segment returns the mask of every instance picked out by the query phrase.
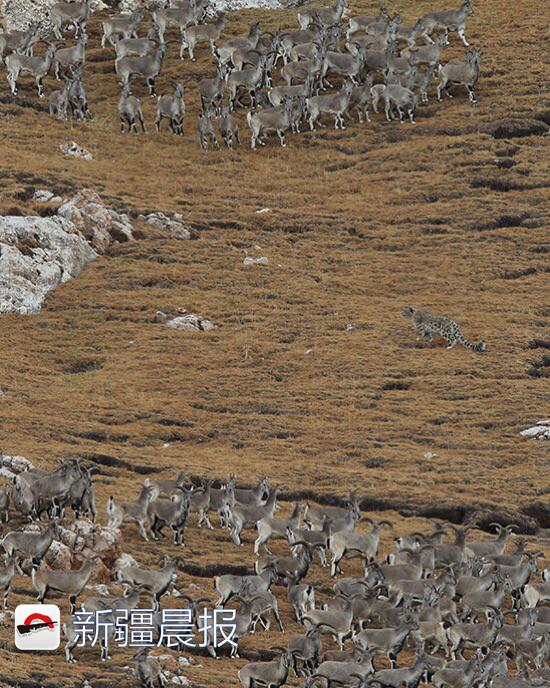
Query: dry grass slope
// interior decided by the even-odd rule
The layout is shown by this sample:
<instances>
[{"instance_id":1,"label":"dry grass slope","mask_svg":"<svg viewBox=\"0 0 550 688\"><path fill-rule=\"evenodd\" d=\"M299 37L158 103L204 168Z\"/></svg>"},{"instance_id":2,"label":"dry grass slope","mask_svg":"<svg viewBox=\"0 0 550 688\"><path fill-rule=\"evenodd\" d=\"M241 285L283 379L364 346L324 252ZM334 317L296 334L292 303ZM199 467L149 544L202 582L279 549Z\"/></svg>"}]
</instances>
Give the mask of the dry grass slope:
<instances>
[{"instance_id":1,"label":"dry grass slope","mask_svg":"<svg viewBox=\"0 0 550 688\"><path fill-rule=\"evenodd\" d=\"M545 38L538 1L526 0L516 13L495 0L478 0L466 36L484 51L477 110L462 95L420 109L416 126L388 124L376 115L370 125L353 124L345 131L324 130L289 136L287 150L272 144L254 154L247 144L232 152L201 153L195 137L196 81L214 70L205 50L196 64L178 62L173 43L158 92L171 90L170 79L183 74L189 112L183 141L166 133L124 138L118 135L116 79L106 52L92 47L86 69L93 123L58 123L36 107L36 94L27 81L15 102L4 88L0 97L1 212L37 212L27 199L34 187L66 193L84 186L93 188L114 206L130 211L168 210L182 213L199 232L199 240L185 243L145 226L140 241L116 247L50 296L42 313L31 317L2 315L0 436L2 452L22 454L43 467L68 454L85 455L103 466L97 484L102 514L109 493L133 495L146 467L167 471L178 466L195 475L222 477L232 470L249 483L262 473L289 491L343 494L351 486L367 498L410 509L435 506L458 518L464 505L530 510L549 529L549 447L517 436L520 429L544 416L548 400L548 325L548 137L494 138L490 130L502 120L547 118L550 111L542 50ZM5 635L1 676L47 686L89 676L95 687L127 683L124 653L103 668L92 651L75 669L66 667L59 656L22 657L12 651L12 637ZM408 304L453 316L472 340L486 339L489 351L481 355L418 344L400 309ZM236 564L244 558L218 531L204 540L193 527L185 557L202 566L227 556ZM178 333L154 322L155 310L198 312L221 325L218 330L197 334ZM188 671L194 686L234 685L235 664L200 659L206 668ZM245 12L230 19L230 33L242 32L253 15L267 28L296 24L292 12ZM94 153L94 162L64 160L58 144L73 139ZM144 547L130 527L127 548L152 564L168 548ZM407 22L434 5L434 0L399 4ZM269 256L269 266L242 266L246 251L256 254ZM398 528L412 531L423 523L402 517ZM256 636L245 647L267 647L274 641ZM150 127L154 105L140 89ZM352 3L352 10L375 10L375 3ZM93 21L92 46L98 46L98 16ZM463 54L454 37L448 56ZM194 580L210 592L210 579ZM193 579L182 574L182 588Z\"/></svg>"}]
</instances>

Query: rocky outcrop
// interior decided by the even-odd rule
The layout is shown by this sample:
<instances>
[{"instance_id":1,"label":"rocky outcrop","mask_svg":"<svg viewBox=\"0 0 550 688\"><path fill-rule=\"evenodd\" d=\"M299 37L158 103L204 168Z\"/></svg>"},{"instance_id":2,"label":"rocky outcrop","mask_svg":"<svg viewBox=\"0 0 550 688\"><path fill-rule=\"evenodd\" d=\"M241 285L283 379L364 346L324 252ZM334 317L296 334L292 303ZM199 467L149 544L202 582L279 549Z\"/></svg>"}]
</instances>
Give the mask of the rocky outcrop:
<instances>
[{"instance_id":1,"label":"rocky outcrop","mask_svg":"<svg viewBox=\"0 0 550 688\"><path fill-rule=\"evenodd\" d=\"M33 20L39 24L39 33L42 38L49 36L51 26L48 19L48 11L58 0L0 0L0 13L6 30L26 29ZM213 15L222 11L232 11L255 8L266 9L277 9L294 6L301 4L300 0L213 0L209 13ZM136 9L146 7L150 9L164 5L162 0L109 0L105 3L101 0L92 0L91 11L98 11L110 7L114 8L119 12L131 12Z\"/></svg>"},{"instance_id":2,"label":"rocky outcrop","mask_svg":"<svg viewBox=\"0 0 550 688\"><path fill-rule=\"evenodd\" d=\"M49 36L51 27L48 17L49 9L59 0L0 0L0 12L5 30L24 30L33 22L38 23L40 37L45 38ZM91 4L92 11L104 9L108 6L100 0L93 0Z\"/></svg>"},{"instance_id":3,"label":"rocky outcrop","mask_svg":"<svg viewBox=\"0 0 550 688\"><path fill-rule=\"evenodd\" d=\"M127 216L105 207L98 195L90 190L83 190L70 201L60 207L57 216L44 218L38 217L0 216L0 312L33 313L39 311L47 294L60 284L78 275L87 264L115 242L124 242L132 239L132 226Z\"/></svg>"},{"instance_id":4,"label":"rocky outcrop","mask_svg":"<svg viewBox=\"0 0 550 688\"><path fill-rule=\"evenodd\" d=\"M87 558L99 556L90 579L90 584L107 584L111 582L113 565L121 555L120 542L121 534L119 530L81 519L73 522L69 527L59 527L59 539L53 541L45 557L45 562L50 569L57 570L72 570L79 569ZM44 529L39 523L25 524L24 531L38 533ZM32 566L30 560L26 560L22 568L30 573Z\"/></svg>"},{"instance_id":5,"label":"rocky outcrop","mask_svg":"<svg viewBox=\"0 0 550 688\"><path fill-rule=\"evenodd\" d=\"M0 217L0 312L32 313L39 311L47 293L62 283L78 275L86 264L97 256L96 252L70 222L62 218L20 217Z\"/></svg>"},{"instance_id":6,"label":"rocky outcrop","mask_svg":"<svg viewBox=\"0 0 550 688\"><path fill-rule=\"evenodd\" d=\"M221 11L234 11L257 8L262 9L279 9L289 7L297 6L303 2L303 0L212 0L208 12L211 17ZM131 12L138 8L156 6L162 6L162 0L123 0L118 3L118 11L123 12Z\"/></svg>"},{"instance_id":7,"label":"rocky outcrop","mask_svg":"<svg viewBox=\"0 0 550 688\"><path fill-rule=\"evenodd\" d=\"M57 212L58 216L69 220L86 239L94 249L100 253L104 252L113 242L123 243L133 239L133 228L127 215L119 213L105 206L97 193L89 189L83 189L74 198L61 206Z\"/></svg>"}]
</instances>

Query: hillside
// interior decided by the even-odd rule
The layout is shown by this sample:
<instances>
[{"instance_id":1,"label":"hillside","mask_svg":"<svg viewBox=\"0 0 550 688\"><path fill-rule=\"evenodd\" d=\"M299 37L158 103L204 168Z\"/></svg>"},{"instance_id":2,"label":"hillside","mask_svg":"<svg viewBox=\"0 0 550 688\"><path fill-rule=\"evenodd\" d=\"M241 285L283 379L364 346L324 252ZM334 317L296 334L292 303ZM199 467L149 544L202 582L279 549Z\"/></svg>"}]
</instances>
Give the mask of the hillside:
<instances>
[{"instance_id":1,"label":"hillside","mask_svg":"<svg viewBox=\"0 0 550 688\"><path fill-rule=\"evenodd\" d=\"M549 388L548 136L500 137L497 125L549 121L548 64L541 51L546 37L538 2L524 0L518 13L494 0L478 0L465 35L483 50L477 109L471 107L464 93L419 108L416 125L387 123L379 113L366 126L350 121L346 130L324 129L288 136L285 150L272 141L262 150L250 151L247 125L240 115L243 144L232 151L201 151L196 138L197 80L214 72L211 56L203 49L197 62L179 61L173 42L156 90L171 91L173 78L182 78L186 88L186 130L183 139L153 131L154 103L139 85L149 134L120 136L116 107L118 88L110 51L98 48L101 14L93 17L85 80L94 121L61 123L49 117L27 78L14 99L4 83L0 96L0 213L29 215L47 210L30 200L36 188L66 196L91 187L111 206L134 217L153 211L180 213L196 233L193 241L180 241L135 219L136 241L119 244L49 296L39 315L1 315L0 412L2 454L24 455L39 467L52 467L58 458L79 454L101 468L96 483L101 521L109 494L134 496L145 475L180 469L191 475L221 479L233 472L248 485L264 474L291 498L321 500L355 490L378 515L395 519L398 533L428 526L423 515L460 521L475 509L520 523L540 549L548 544L536 528L550 529L549 443L525 439L519 431L548 416ZM93 651L71 668L56 654L35 666L12 650L7 636L0 679L12 685L73 685L87 676L94 686L133 685L124 669L129 654L118 654L106 669ZM453 317L472 341L486 340L486 353L417 342L411 324L399 314L407 304ZM199 568L223 562L252 565L250 543L240 552L219 529L205 536L193 526L182 557ZM242 34L253 17L267 30L295 25L295 11L244 11L230 16L227 34ZM201 658L202 668L188 669L192 686L236 685L236 663ZM173 315L185 310L213 320L218 329L190 333L174 331L155 320L158 309ZM151 565L172 548L142 543L134 526L127 526L123 549ZM63 159L58 145L73 140L91 152L93 161ZM399 4L407 24L434 5L434 0ZM208 569L204 577L180 574L181 590L192 581L213 596ZM248 648L266 648L281 642L275 635L247 638ZM454 34L444 58L464 55ZM374 3L351 2L352 12L378 11ZM268 265L242 265L246 255L268 257ZM56 86L51 76L45 81L46 95ZM291 621L287 603L282 616Z\"/></svg>"}]
</instances>

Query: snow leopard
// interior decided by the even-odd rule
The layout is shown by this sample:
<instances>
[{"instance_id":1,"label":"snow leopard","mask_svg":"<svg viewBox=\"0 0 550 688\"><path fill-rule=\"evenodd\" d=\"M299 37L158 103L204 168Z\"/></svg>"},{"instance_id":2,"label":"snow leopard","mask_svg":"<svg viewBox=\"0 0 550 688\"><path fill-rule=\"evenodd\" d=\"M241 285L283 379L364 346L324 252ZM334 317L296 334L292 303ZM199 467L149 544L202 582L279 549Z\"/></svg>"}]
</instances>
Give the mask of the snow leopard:
<instances>
[{"instance_id":1,"label":"snow leopard","mask_svg":"<svg viewBox=\"0 0 550 688\"><path fill-rule=\"evenodd\" d=\"M481 352L487 348L484 341L477 343L472 343L467 340L463 334L458 324L453 320L446 316L433 315L425 311L419 310L409 306L405 308L401 311L401 315L411 318L414 327L418 337L426 337L431 341L434 335L447 340L449 350L458 343L471 351Z\"/></svg>"}]
</instances>

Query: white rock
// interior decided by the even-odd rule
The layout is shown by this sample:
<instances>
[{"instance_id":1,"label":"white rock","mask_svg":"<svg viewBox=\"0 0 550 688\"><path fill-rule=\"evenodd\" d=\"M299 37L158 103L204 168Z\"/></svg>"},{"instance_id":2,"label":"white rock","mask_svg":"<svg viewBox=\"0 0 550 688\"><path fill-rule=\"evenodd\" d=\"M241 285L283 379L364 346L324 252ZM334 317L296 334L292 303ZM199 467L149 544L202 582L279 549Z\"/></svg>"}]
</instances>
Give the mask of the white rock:
<instances>
[{"instance_id":1,"label":"white rock","mask_svg":"<svg viewBox=\"0 0 550 688\"><path fill-rule=\"evenodd\" d=\"M269 263L268 258L266 257L259 257L255 258L250 256L246 256L244 259L243 264L246 265L268 265Z\"/></svg>"},{"instance_id":2,"label":"white rock","mask_svg":"<svg viewBox=\"0 0 550 688\"><path fill-rule=\"evenodd\" d=\"M55 196L52 192L42 189L36 189L32 197L34 201L41 202L57 203L61 203L63 199L59 196Z\"/></svg>"},{"instance_id":3,"label":"white rock","mask_svg":"<svg viewBox=\"0 0 550 688\"><path fill-rule=\"evenodd\" d=\"M110 594L108 589L106 585L104 584L99 584L97 585L93 585L87 586L86 585L87 589L92 590L96 592L101 596L106 597Z\"/></svg>"},{"instance_id":4,"label":"white rock","mask_svg":"<svg viewBox=\"0 0 550 688\"><path fill-rule=\"evenodd\" d=\"M521 435L525 437L532 438L540 440L550 440L550 420L536 422L536 425L526 429L520 432L520 436Z\"/></svg>"},{"instance_id":5,"label":"white rock","mask_svg":"<svg viewBox=\"0 0 550 688\"><path fill-rule=\"evenodd\" d=\"M161 212L157 212L151 213L146 217L146 223L158 229L168 230L178 238L183 240L187 240L191 239L192 235L191 229L183 223L181 214L178 214L171 218Z\"/></svg>"},{"instance_id":6,"label":"white rock","mask_svg":"<svg viewBox=\"0 0 550 688\"><path fill-rule=\"evenodd\" d=\"M33 200L40 202L48 202L54 197L53 193L47 190L37 189L33 195Z\"/></svg>"},{"instance_id":7,"label":"white rock","mask_svg":"<svg viewBox=\"0 0 550 688\"><path fill-rule=\"evenodd\" d=\"M94 528L94 523L87 519L78 519L73 522L70 527L74 532L78 533L78 535L82 536L90 534Z\"/></svg>"},{"instance_id":8,"label":"white rock","mask_svg":"<svg viewBox=\"0 0 550 688\"><path fill-rule=\"evenodd\" d=\"M171 683L177 685L185 685L183 686L189 685L189 682L187 678L183 676L173 676L171 680Z\"/></svg>"},{"instance_id":9,"label":"white rock","mask_svg":"<svg viewBox=\"0 0 550 688\"><path fill-rule=\"evenodd\" d=\"M212 322L201 316L194 314L186 314L167 321L166 324L169 328L185 331L203 331L215 329L216 325Z\"/></svg>"},{"instance_id":10,"label":"white rock","mask_svg":"<svg viewBox=\"0 0 550 688\"><path fill-rule=\"evenodd\" d=\"M75 142L74 141L60 145L60 149L63 154L68 157L74 157L87 160L93 160L92 154L87 150L80 146Z\"/></svg>"},{"instance_id":11,"label":"white rock","mask_svg":"<svg viewBox=\"0 0 550 688\"><path fill-rule=\"evenodd\" d=\"M16 456L2 455L0 453L0 468L10 472L12 476L14 476L26 471L30 470L35 467L29 460L24 457L15 455Z\"/></svg>"},{"instance_id":12,"label":"white rock","mask_svg":"<svg viewBox=\"0 0 550 688\"><path fill-rule=\"evenodd\" d=\"M116 570L122 569L128 566L138 566L137 561L130 555L126 553L123 553L115 560L113 568L116 572Z\"/></svg>"},{"instance_id":13,"label":"white rock","mask_svg":"<svg viewBox=\"0 0 550 688\"><path fill-rule=\"evenodd\" d=\"M271 209L266 207L267 208L263 208L256 211L256 214L262 214L267 213L271 211Z\"/></svg>"},{"instance_id":14,"label":"white rock","mask_svg":"<svg viewBox=\"0 0 550 688\"><path fill-rule=\"evenodd\" d=\"M279 9L291 6L278 0L213 0L211 6L211 11L235 11L245 9Z\"/></svg>"},{"instance_id":15,"label":"white rock","mask_svg":"<svg viewBox=\"0 0 550 688\"><path fill-rule=\"evenodd\" d=\"M46 563L54 570L64 570L66 571L71 569L72 555L71 548L62 542L55 540L52 543L45 556Z\"/></svg>"},{"instance_id":16,"label":"white rock","mask_svg":"<svg viewBox=\"0 0 550 688\"><path fill-rule=\"evenodd\" d=\"M62 543L74 551L77 547L77 543L82 546L82 539L78 537L77 533L74 530L60 526L59 528L60 538L61 543Z\"/></svg>"},{"instance_id":17,"label":"white rock","mask_svg":"<svg viewBox=\"0 0 550 688\"><path fill-rule=\"evenodd\" d=\"M77 276L86 265L98 255L85 239L77 232L71 223L61 218L23 217L2 216L0 220L0 312L32 313L39 311L47 293L63 282Z\"/></svg>"}]
</instances>

